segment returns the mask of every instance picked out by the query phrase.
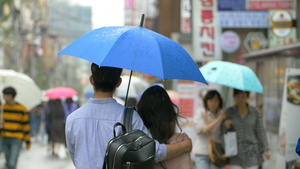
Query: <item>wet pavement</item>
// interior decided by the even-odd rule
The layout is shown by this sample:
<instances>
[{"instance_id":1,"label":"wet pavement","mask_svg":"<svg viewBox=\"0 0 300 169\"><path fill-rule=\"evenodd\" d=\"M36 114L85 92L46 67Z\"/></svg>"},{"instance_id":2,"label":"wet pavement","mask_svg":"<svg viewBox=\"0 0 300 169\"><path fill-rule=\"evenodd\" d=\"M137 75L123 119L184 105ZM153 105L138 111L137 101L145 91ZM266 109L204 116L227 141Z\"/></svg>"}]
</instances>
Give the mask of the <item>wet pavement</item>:
<instances>
[{"instance_id":1,"label":"wet pavement","mask_svg":"<svg viewBox=\"0 0 300 169\"><path fill-rule=\"evenodd\" d=\"M25 148L25 144L24 144L19 156L17 167L17 169L42 169L40 168L47 169L75 169L75 168L69 156L65 158L61 159L56 156L52 155L51 151L47 150L47 144L38 142L33 142L30 150L26 150ZM5 164L5 160L4 153L1 153L0 158L0 169L6 169Z\"/></svg>"}]
</instances>

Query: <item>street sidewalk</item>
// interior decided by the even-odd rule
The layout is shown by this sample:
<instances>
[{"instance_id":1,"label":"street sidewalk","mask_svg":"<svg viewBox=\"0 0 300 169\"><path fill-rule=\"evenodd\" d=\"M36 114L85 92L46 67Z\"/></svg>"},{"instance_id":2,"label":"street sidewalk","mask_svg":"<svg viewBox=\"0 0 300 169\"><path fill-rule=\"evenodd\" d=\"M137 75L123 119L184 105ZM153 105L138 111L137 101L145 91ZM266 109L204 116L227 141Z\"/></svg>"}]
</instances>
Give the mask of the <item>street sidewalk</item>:
<instances>
[{"instance_id":1,"label":"street sidewalk","mask_svg":"<svg viewBox=\"0 0 300 169\"><path fill-rule=\"evenodd\" d=\"M75 168L69 156L63 159L60 159L56 156L51 155L51 152L47 151L47 144L45 144L38 142L33 142L31 146L30 150L26 150L24 144L20 153L17 166L17 169L42 169L40 168L47 169L75 169ZM5 166L5 159L3 151L0 156L0 169L6 169Z\"/></svg>"}]
</instances>

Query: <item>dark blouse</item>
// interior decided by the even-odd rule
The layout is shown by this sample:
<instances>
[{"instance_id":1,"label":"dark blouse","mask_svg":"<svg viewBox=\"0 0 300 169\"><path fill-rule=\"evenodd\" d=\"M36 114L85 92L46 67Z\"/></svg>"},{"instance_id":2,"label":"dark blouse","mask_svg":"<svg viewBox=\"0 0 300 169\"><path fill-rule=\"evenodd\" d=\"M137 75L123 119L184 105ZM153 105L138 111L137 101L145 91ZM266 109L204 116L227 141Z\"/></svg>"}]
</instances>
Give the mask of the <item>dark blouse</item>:
<instances>
[{"instance_id":1,"label":"dark blouse","mask_svg":"<svg viewBox=\"0 0 300 169\"><path fill-rule=\"evenodd\" d=\"M230 158L230 165L238 165L244 167L249 167L262 164L264 160L263 157L263 153L268 151L268 144L266 134L264 129L259 111L255 107L248 105L248 112L247 116L243 119L237 109L236 105L226 109L225 111L227 119L225 120L232 120L232 124L237 134L238 155Z\"/></svg>"}]
</instances>

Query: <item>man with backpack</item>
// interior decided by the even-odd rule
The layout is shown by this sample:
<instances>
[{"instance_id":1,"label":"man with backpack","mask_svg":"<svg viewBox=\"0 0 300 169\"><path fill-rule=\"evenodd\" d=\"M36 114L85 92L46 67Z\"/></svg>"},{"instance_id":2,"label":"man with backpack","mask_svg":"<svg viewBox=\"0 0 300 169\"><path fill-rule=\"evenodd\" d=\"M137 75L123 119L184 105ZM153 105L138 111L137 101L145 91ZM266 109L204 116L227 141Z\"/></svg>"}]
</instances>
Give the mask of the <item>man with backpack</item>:
<instances>
[{"instance_id":1,"label":"man with backpack","mask_svg":"<svg viewBox=\"0 0 300 169\"><path fill-rule=\"evenodd\" d=\"M74 165L79 169L101 169L103 166L106 149L109 142L114 136L114 125L117 123L123 123L124 113L124 106L119 104L112 97L115 90L121 83L122 79L120 77L123 70L119 68L107 67L100 67L93 63L91 66L91 70L92 74L89 79L94 88L94 97L81 107L75 111L67 118L66 127L66 139L69 152ZM160 144L155 140L156 145L155 162L164 161L162 160L171 158L186 152L190 152L192 148L191 140L185 135L184 141L180 143L170 145ZM151 136L148 131L139 115L134 110L132 118L132 130L138 129ZM122 134L122 128L115 128L117 136Z\"/></svg>"}]
</instances>

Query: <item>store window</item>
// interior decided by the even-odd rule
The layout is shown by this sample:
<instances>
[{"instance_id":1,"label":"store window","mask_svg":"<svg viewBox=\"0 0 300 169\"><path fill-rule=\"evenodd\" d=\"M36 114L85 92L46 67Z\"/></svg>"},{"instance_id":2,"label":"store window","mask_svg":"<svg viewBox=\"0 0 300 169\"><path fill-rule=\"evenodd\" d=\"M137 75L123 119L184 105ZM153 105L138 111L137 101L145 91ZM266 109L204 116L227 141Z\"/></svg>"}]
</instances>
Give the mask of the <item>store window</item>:
<instances>
[{"instance_id":1,"label":"store window","mask_svg":"<svg viewBox=\"0 0 300 169\"><path fill-rule=\"evenodd\" d=\"M257 62L259 63L257 69L258 73L261 77L264 89L263 100L263 120L267 130L273 133L278 133L280 117L282 103L283 89L284 91L285 72L286 68L300 68L300 59L295 57L279 56L274 57L266 59L262 62Z\"/></svg>"}]
</instances>

